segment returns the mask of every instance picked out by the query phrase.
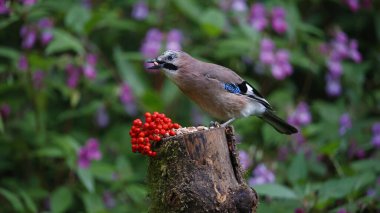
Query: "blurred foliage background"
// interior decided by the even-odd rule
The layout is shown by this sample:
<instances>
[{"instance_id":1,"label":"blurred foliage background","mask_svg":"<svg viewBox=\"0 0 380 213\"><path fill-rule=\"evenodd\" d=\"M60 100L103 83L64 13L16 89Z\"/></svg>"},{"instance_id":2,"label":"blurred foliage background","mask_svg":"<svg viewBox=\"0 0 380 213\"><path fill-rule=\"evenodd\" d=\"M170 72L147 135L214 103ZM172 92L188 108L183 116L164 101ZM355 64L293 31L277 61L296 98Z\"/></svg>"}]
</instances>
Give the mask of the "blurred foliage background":
<instances>
[{"instance_id":1,"label":"blurred foliage background","mask_svg":"<svg viewBox=\"0 0 380 213\"><path fill-rule=\"evenodd\" d=\"M295 0L287 1L275 0L257 1L233 0L207 1L185 0L64 0L0 0L0 208L0 212L147 212L149 205L148 189L146 185L147 158L131 152L130 138L128 134L133 119L142 117L143 113L156 111L163 112L183 126L207 124L213 119L204 114L159 72L148 72L144 67L144 60L158 55L166 49L182 49L197 58L226 66L243 76L263 94L281 116L300 128L300 134L289 136L281 135L259 119L253 117L239 120L234 123L240 141L239 148L241 161L246 170L247 181L256 189L260 196L259 212L380 212L380 74L380 1L362 0Z\"/></svg>"}]
</instances>

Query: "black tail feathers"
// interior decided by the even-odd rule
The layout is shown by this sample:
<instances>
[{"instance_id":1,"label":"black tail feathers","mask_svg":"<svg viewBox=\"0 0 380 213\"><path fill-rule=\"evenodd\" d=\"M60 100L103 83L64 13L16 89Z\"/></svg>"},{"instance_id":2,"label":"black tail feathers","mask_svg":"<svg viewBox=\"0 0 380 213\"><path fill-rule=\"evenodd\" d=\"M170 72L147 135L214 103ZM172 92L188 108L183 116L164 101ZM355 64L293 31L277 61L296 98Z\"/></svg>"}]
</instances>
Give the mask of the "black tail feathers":
<instances>
[{"instance_id":1,"label":"black tail feathers","mask_svg":"<svg viewBox=\"0 0 380 213\"><path fill-rule=\"evenodd\" d=\"M280 118L276 115L270 110L266 110L262 116L260 117L264 120L277 130L279 132L283 134L289 134L287 135L293 134L298 132L298 130L296 128L289 124L287 122Z\"/></svg>"}]
</instances>

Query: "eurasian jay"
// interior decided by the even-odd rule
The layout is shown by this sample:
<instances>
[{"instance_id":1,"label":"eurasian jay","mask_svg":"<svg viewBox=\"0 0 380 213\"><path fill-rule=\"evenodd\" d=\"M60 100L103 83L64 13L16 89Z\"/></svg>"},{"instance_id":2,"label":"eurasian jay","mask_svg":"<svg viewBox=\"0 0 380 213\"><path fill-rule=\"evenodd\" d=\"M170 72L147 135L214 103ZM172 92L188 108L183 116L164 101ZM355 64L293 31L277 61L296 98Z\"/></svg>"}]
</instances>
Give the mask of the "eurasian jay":
<instances>
[{"instance_id":1,"label":"eurasian jay","mask_svg":"<svg viewBox=\"0 0 380 213\"><path fill-rule=\"evenodd\" d=\"M154 64L147 69L162 69L165 75L177 85L181 91L208 113L212 116L226 122L221 125L226 126L237 118L255 115L267 122L279 132L285 134L290 134L297 133L298 130L274 114L272 107L256 89L232 70L222 66L210 63L203 62L192 57L188 54L182 51L176 51L168 50L161 55L154 59L148 59L146 62Z\"/></svg>"}]
</instances>

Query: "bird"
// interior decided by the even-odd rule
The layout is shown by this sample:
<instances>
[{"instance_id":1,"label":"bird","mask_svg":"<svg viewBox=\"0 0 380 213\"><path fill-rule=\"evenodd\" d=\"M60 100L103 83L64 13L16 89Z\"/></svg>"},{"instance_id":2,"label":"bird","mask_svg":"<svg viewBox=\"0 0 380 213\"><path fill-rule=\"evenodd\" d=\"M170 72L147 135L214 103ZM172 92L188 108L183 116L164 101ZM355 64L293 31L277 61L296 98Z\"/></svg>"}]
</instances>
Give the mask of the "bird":
<instances>
[{"instance_id":1,"label":"bird","mask_svg":"<svg viewBox=\"0 0 380 213\"><path fill-rule=\"evenodd\" d=\"M160 69L180 90L200 107L204 111L220 121L225 121L220 126L225 127L236 119L251 116L256 116L267 122L276 130L280 133L290 135L298 132L297 129L276 115L272 107L266 99L250 84L231 69L215 64L202 61L194 58L184 51L172 50L167 50L155 58L147 59L146 63L153 65L146 69Z\"/></svg>"}]
</instances>

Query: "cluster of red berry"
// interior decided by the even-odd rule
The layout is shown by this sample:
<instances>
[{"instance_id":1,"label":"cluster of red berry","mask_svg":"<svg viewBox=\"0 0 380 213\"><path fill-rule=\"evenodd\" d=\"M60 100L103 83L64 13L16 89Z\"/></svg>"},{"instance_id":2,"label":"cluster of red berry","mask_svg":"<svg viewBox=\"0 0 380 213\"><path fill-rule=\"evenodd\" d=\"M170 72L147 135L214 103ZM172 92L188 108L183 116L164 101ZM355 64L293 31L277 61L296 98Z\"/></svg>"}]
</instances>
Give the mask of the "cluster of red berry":
<instances>
[{"instance_id":1,"label":"cluster of red berry","mask_svg":"<svg viewBox=\"0 0 380 213\"><path fill-rule=\"evenodd\" d=\"M154 112L153 114L146 112L145 115L145 123L142 122L141 119L134 119L133 124L129 133L131 137L132 151L135 152L139 152L144 155L147 155L152 157L156 156L157 153L151 150L151 143L155 142L159 142L164 137L173 136L177 133L173 130L181 127L178 123L172 123L171 119L166 117L163 113Z\"/></svg>"}]
</instances>

